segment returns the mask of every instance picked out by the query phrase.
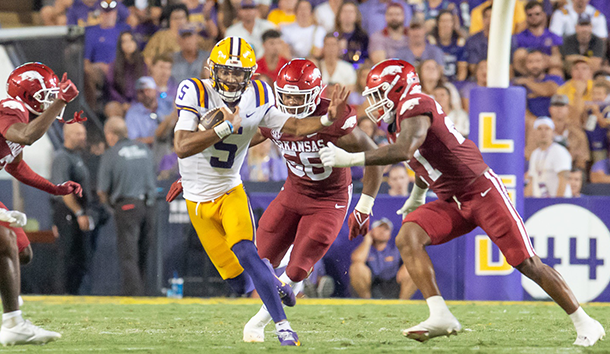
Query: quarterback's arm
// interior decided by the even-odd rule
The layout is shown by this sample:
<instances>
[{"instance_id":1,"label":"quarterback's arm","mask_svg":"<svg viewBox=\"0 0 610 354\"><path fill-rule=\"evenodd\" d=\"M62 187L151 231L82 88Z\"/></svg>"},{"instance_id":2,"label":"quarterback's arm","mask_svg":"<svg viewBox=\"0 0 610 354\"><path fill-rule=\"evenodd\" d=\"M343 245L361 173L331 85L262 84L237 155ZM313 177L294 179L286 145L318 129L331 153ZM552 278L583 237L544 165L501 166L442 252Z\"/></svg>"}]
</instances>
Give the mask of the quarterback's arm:
<instances>
[{"instance_id":1,"label":"quarterback's arm","mask_svg":"<svg viewBox=\"0 0 610 354\"><path fill-rule=\"evenodd\" d=\"M224 114L224 122L218 125L213 129L201 131L177 130L174 137L174 146L176 153L179 158L185 158L199 153L230 135L234 132L238 130L241 124L241 118L239 114L239 107L236 107L234 112L230 112L227 108L222 107Z\"/></svg>"},{"instance_id":2,"label":"quarterback's arm","mask_svg":"<svg viewBox=\"0 0 610 354\"><path fill-rule=\"evenodd\" d=\"M63 100L57 99L52 103L48 109L35 119L28 123L19 122L11 125L7 130L5 134L6 140L23 145L31 145L43 136L57 117L62 111L66 104Z\"/></svg>"},{"instance_id":3,"label":"quarterback's arm","mask_svg":"<svg viewBox=\"0 0 610 354\"><path fill-rule=\"evenodd\" d=\"M338 146L350 152L358 152L375 150L377 146L373 140L360 129L356 126L351 133L340 138L337 142L337 146ZM362 193L375 199L382 181L383 174L381 166L367 166L364 171L363 182L363 188Z\"/></svg>"},{"instance_id":4,"label":"quarterback's arm","mask_svg":"<svg viewBox=\"0 0 610 354\"><path fill-rule=\"evenodd\" d=\"M174 146L176 153L179 158L185 158L196 154L204 150L222 140L215 132L214 130L198 131L193 131L179 130L175 132L174 141Z\"/></svg>"},{"instance_id":5,"label":"quarterback's arm","mask_svg":"<svg viewBox=\"0 0 610 354\"><path fill-rule=\"evenodd\" d=\"M364 152L364 165L387 165L409 160L414 156L416 150L422 145L426 138L427 132L431 125L431 121L429 117L425 115L421 115L412 118L404 119L401 123L401 131L395 143L370 151Z\"/></svg>"}]
</instances>

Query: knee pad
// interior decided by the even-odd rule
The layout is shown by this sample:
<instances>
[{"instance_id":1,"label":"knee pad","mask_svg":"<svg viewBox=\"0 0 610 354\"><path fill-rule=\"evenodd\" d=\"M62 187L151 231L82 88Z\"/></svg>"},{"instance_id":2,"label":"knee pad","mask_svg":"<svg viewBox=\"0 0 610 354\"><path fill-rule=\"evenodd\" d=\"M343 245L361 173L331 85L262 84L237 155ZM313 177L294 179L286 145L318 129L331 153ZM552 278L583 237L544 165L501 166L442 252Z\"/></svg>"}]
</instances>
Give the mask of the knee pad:
<instances>
[{"instance_id":1,"label":"knee pad","mask_svg":"<svg viewBox=\"0 0 610 354\"><path fill-rule=\"evenodd\" d=\"M241 274L234 278L230 278L226 280L234 291L239 295L243 295L251 293L254 289L254 285L250 277L243 271Z\"/></svg>"}]
</instances>

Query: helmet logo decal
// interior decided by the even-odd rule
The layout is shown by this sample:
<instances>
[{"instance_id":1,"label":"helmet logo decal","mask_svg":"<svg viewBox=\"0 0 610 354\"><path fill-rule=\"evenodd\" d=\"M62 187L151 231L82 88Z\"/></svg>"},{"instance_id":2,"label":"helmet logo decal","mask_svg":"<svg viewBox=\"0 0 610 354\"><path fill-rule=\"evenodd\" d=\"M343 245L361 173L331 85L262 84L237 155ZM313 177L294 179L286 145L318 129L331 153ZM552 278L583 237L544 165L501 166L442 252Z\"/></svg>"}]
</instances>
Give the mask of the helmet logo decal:
<instances>
[{"instance_id":1,"label":"helmet logo decal","mask_svg":"<svg viewBox=\"0 0 610 354\"><path fill-rule=\"evenodd\" d=\"M312 72L312 79L322 78L320 77L322 77L321 72L316 66Z\"/></svg>"},{"instance_id":2,"label":"helmet logo decal","mask_svg":"<svg viewBox=\"0 0 610 354\"><path fill-rule=\"evenodd\" d=\"M414 72L409 72L407 75L407 84L418 83L419 83L419 79L416 73Z\"/></svg>"},{"instance_id":3,"label":"helmet logo decal","mask_svg":"<svg viewBox=\"0 0 610 354\"><path fill-rule=\"evenodd\" d=\"M31 81L38 80L42 88L46 88L46 86L44 82L44 78L41 74L36 71L32 70L20 74L21 79Z\"/></svg>"},{"instance_id":4,"label":"helmet logo decal","mask_svg":"<svg viewBox=\"0 0 610 354\"><path fill-rule=\"evenodd\" d=\"M392 75L403 72L402 71L402 67L398 65L392 65L385 67L381 73L380 76Z\"/></svg>"}]
</instances>

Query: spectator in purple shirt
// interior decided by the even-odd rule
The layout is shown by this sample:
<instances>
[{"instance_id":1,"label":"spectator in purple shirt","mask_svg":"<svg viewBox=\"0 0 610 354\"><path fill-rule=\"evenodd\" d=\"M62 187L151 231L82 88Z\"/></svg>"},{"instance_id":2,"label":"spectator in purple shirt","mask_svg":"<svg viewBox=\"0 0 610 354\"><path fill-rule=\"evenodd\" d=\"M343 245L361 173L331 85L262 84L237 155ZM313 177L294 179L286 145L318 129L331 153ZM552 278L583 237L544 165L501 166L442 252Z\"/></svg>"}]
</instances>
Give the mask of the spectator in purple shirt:
<instances>
[{"instance_id":1,"label":"spectator in purple shirt","mask_svg":"<svg viewBox=\"0 0 610 354\"><path fill-rule=\"evenodd\" d=\"M352 263L349 270L350 282L357 296L361 298L390 298L409 299L417 289L402 262L401 256L396 246L389 243L392 237L393 223L385 217L373 222L370 232L366 234L361 244L352 252L351 259Z\"/></svg>"},{"instance_id":2,"label":"spectator in purple shirt","mask_svg":"<svg viewBox=\"0 0 610 354\"><path fill-rule=\"evenodd\" d=\"M115 0L105 0L97 5L100 11L100 24L87 27L85 31L84 48L84 62L85 96L89 105L95 110L97 107L97 91L103 87L109 68L109 64L115 60L116 50L117 45L120 35L123 31L129 30L129 26L123 23L121 24L117 23L118 10L116 4L114 7L108 4Z\"/></svg>"},{"instance_id":3,"label":"spectator in purple shirt","mask_svg":"<svg viewBox=\"0 0 610 354\"><path fill-rule=\"evenodd\" d=\"M404 1L400 0L395 1L387 0L368 0L359 6L361 14L365 14L363 17L362 26L368 34L372 34L382 30L386 27L385 16L386 8L390 5L388 4L396 3L400 4L404 10L404 26L408 27L413 16L413 12L411 6Z\"/></svg>"},{"instance_id":4,"label":"spectator in purple shirt","mask_svg":"<svg viewBox=\"0 0 610 354\"><path fill-rule=\"evenodd\" d=\"M362 64L369 56L368 52L369 40L368 34L362 29L362 15L359 10L357 4L351 0L347 0L339 7L335 22L335 29L338 36L342 53L341 58L342 59L353 64Z\"/></svg>"},{"instance_id":5,"label":"spectator in purple shirt","mask_svg":"<svg viewBox=\"0 0 610 354\"><path fill-rule=\"evenodd\" d=\"M117 45L115 61L110 64L107 76L107 82L108 94L110 102L106 106L104 112L107 117L114 116L124 116L124 113L129 109L131 102L136 100L136 94L135 83L138 78L147 75L147 68L144 62L143 57L131 32L127 31L121 34L119 41Z\"/></svg>"},{"instance_id":6,"label":"spectator in purple shirt","mask_svg":"<svg viewBox=\"0 0 610 354\"><path fill-rule=\"evenodd\" d=\"M455 29L455 17L449 10L442 10L438 16L435 26L428 38L428 42L439 47L444 52L444 74L449 81L462 81L466 79L468 75L468 65L465 58L464 46L466 41Z\"/></svg>"},{"instance_id":7,"label":"spectator in purple shirt","mask_svg":"<svg viewBox=\"0 0 610 354\"><path fill-rule=\"evenodd\" d=\"M404 7L396 3L389 3L385 12L385 21L388 25L383 29L374 33L370 33L369 50L370 60L375 64L383 60L396 57L396 50L407 47L408 43L408 28L405 24L405 14Z\"/></svg>"},{"instance_id":8,"label":"spectator in purple shirt","mask_svg":"<svg viewBox=\"0 0 610 354\"><path fill-rule=\"evenodd\" d=\"M532 114L537 117L550 115L549 109L551 98L556 92L559 86L563 84L563 80L559 77L554 75L548 75L546 72L547 67L545 55L540 50L533 50L526 56L526 75L513 80L514 85L523 86L527 91L527 110Z\"/></svg>"},{"instance_id":9,"label":"spectator in purple shirt","mask_svg":"<svg viewBox=\"0 0 610 354\"><path fill-rule=\"evenodd\" d=\"M466 60L469 65L469 72L474 75L476 64L487 59L488 43L491 19L491 5L483 10L482 14L483 18L483 30L470 37L466 42L465 46Z\"/></svg>"},{"instance_id":10,"label":"spectator in purple shirt","mask_svg":"<svg viewBox=\"0 0 610 354\"><path fill-rule=\"evenodd\" d=\"M563 65L559 47L562 45L563 41L561 37L549 31L547 27L548 20L543 8L543 4L535 0L531 0L525 7L527 28L521 32L513 36L513 48L515 48L513 55L513 68L519 73L526 73L525 60L529 51L534 50L538 50L550 57L549 72L560 75L563 71Z\"/></svg>"},{"instance_id":11,"label":"spectator in purple shirt","mask_svg":"<svg viewBox=\"0 0 610 354\"><path fill-rule=\"evenodd\" d=\"M172 116L173 106L163 101L157 99L157 88L154 80L149 75L138 79L136 83L137 97L137 101L132 104L125 117L125 122L128 129L128 134L130 139L139 141L148 144L150 148L153 144L155 139L155 133L160 123Z\"/></svg>"},{"instance_id":12,"label":"spectator in purple shirt","mask_svg":"<svg viewBox=\"0 0 610 354\"><path fill-rule=\"evenodd\" d=\"M72 6L68 9L66 14L67 18L67 25L78 25L82 27L86 27L100 24L102 12L105 10L111 10L116 9L118 13L117 16L117 23L127 23L127 20L130 15L129 11L126 6L116 0L74 0Z\"/></svg>"},{"instance_id":13,"label":"spectator in purple shirt","mask_svg":"<svg viewBox=\"0 0 610 354\"><path fill-rule=\"evenodd\" d=\"M419 23L411 23L409 30L409 38L408 47L400 49L396 51L396 57L400 59L405 60L416 67L426 60L431 59L435 60L439 65L444 66L444 53L440 48L427 42L425 29L423 25Z\"/></svg>"}]
</instances>

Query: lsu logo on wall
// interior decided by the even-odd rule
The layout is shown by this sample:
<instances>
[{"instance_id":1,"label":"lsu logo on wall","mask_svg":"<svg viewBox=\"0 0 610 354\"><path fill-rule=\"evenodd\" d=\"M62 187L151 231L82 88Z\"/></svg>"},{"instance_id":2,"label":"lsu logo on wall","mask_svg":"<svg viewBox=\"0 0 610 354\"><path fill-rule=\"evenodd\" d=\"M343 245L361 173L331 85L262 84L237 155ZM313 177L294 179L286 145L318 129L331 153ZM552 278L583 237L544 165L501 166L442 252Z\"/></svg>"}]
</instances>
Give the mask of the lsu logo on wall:
<instances>
[{"instance_id":1,"label":"lsu logo on wall","mask_svg":"<svg viewBox=\"0 0 610 354\"><path fill-rule=\"evenodd\" d=\"M497 246L496 247L487 235L477 235L475 238L475 274L479 276L504 275L511 274L514 270L514 268L508 264L504 256L500 251Z\"/></svg>"},{"instance_id":2,"label":"lsu logo on wall","mask_svg":"<svg viewBox=\"0 0 610 354\"><path fill-rule=\"evenodd\" d=\"M590 211L580 206L569 204L558 204L541 209L529 218L526 223L526 227L532 240L536 252L544 263L552 267L562 275L580 302L587 302L596 299L608 286L610 282L610 232L602 220ZM547 295L537 284L525 277L521 277L523 288L533 297L537 299L548 299Z\"/></svg>"},{"instance_id":3,"label":"lsu logo on wall","mask_svg":"<svg viewBox=\"0 0 610 354\"><path fill-rule=\"evenodd\" d=\"M479 115L479 137L478 147L482 153L514 153L514 141L511 139L497 139L496 135L497 125L495 112L481 112Z\"/></svg>"}]
</instances>

